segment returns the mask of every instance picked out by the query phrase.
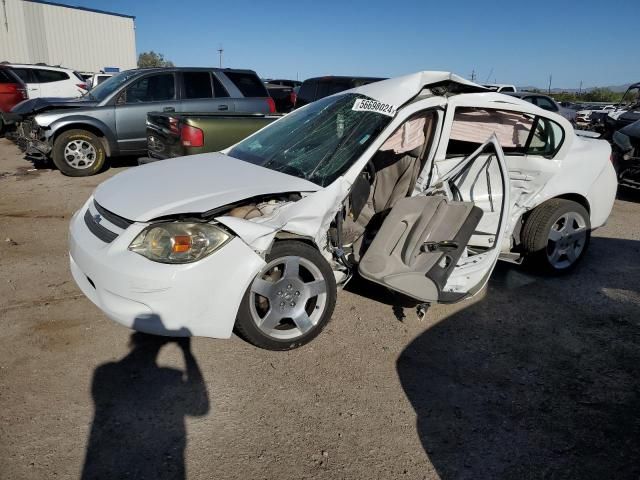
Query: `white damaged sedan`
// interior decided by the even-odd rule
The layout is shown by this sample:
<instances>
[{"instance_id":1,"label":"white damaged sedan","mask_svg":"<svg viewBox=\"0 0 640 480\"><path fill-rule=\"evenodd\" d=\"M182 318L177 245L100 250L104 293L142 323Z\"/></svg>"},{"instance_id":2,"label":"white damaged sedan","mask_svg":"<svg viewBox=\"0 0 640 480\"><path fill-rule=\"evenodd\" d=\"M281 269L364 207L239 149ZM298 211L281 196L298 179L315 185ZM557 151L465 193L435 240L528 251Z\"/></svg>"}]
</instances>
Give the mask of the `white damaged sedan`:
<instances>
[{"instance_id":1,"label":"white damaged sedan","mask_svg":"<svg viewBox=\"0 0 640 480\"><path fill-rule=\"evenodd\" d=\"M223 152L198 155L133 168L102 183L72 219L70 229L70 261L72 274L84 294L113 320L136 330L163 335L194 335L228 339L234 330L256 346L277 350L295 348L313 339L332 317L339 287L355 274L423 304L457 302L475 295L485 284L499 258L517 263L527 260L551 272L567 272L586 254L591 231L607 222L618 188L607 142L578 136L564 118L513 97L487 91L482 87L446 72L422 72L363 86L319 100L289 114Z\"/></svg>"}]
</instances>

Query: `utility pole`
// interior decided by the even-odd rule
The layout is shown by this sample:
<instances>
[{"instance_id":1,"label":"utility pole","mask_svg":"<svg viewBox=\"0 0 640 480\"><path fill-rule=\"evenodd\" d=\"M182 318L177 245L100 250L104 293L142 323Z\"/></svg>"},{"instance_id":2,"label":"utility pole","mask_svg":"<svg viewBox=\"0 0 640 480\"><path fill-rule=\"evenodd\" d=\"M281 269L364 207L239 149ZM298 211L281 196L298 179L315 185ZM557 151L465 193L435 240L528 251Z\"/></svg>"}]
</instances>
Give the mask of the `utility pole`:
<instances>
[{"instance_id":1,"label":"utility pole","mask_svg":"<svg viewBox=\"0 0 640 480\"><path fill-rule=\"evenodd\" d=\"M552 78L552 74L550 74L549 77L548 90L548 94L551 94L551 88Z\"/></svg>"},{"instance_id":2,"label":"utility pole","mask_svg":"<svg viewBox=\"0 0 640 480\"><path fill-rule=\"evenodd\" d=\"M581 79L580 83L578 95L580 96L582 91L582 88L583 82Z\"/></svg>"},{"instance_id":3,"label":"utility pole","mask_svg":"<svg viewBox=\"0 0 640 480\"><path fill-rule=\"evenodd\" d=\"M224 49L223 50L222 45L219 46L221 47L217 50L219 54L219 68L222 68L223 57L223 53Z\"/></svg>"},{"instance_id":4,"label":"utility pole","mask_svg":"<svg viewBox=\"0 0 640 480\"><path fill-rule=\"evenodd\" d=\"M474 82L476 77L476 74L475 69L473 69L471 75L471 81Z\"/></svg>"}]
</instances>

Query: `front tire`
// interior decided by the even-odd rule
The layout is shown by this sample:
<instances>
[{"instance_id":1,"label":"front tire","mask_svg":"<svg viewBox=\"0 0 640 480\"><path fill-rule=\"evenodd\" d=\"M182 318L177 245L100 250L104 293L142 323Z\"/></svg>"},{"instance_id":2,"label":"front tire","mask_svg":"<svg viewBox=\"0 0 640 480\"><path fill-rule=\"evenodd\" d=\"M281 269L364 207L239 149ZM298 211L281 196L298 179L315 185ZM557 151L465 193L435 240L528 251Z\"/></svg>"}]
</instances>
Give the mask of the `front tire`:
<instances>
[{"instance_id":1,"label":"front tire","mask_svg":"<svg viewBox=\"0 0 640 480\"><path fill-rule=\"evenodd\" d=\"M337 294L336 282L332 269L322 255L312 246L296 241L276 242L266 259L266 264L256 276L247 290L241 303L235 327L237 334L257 347L272 350L287 350L299 347L309 342L319 334L329 321L334 311Z\"/></svg>"},{"instance_id":2,"label":"front tire","mask_svg":"<svg viewBox=\"0 0 640 480\"><path fill-rule=\"evenodd\" d=\"M564 199L551 199L534 209L527 219L523 227L521 237L527 263L534 268L555 274L565 273L571 271L583 257L589 245L591 229L589 215L586 209L576 202Z\"/></svg>"},{"instance_id":3,"label":"front tire","mask_svg":"<svg viewBox=\"0 0 640 480\"><path fill-rule=\"evenodd\" d=\"M57 137L54 143L52 154L52 159L57 168L65 175L73 177L79 177L95 175L100 172L104 165L106 157L106 152L102 141L94 134L88 131L76 129L64 132Z\"/></svg>"}]
</instances>

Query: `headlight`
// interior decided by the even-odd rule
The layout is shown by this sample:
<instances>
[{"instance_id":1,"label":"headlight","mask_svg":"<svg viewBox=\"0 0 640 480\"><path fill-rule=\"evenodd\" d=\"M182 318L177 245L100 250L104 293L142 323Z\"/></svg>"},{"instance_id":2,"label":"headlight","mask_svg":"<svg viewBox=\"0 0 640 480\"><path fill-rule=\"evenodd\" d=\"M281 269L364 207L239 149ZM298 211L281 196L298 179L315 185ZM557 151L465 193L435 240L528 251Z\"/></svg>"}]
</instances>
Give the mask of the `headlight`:
<instances>
[{"instance_id":1,"label":"headlight","mask_svg":"<svg viewBox=\"0 0 640 480\"><path fill-rule=\"evenodd\" d=\"M129 246L129 250L139 254L153 261L164 263L178 264L195 262L209 255L232 239L231 235L219 227L206 223L195 223L167 222L149 226L138 235Z\"/></svg>"}]
</instances>

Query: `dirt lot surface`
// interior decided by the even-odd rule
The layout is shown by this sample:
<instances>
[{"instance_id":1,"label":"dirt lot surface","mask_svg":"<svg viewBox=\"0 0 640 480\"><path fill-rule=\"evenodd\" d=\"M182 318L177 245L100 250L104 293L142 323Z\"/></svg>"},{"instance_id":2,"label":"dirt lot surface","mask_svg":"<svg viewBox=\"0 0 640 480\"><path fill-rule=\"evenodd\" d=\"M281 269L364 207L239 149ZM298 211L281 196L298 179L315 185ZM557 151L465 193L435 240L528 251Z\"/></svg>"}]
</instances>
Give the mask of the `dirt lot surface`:
<instances>
[{"instance_id":1,"label":"dirt lot surface","mask_svg":"<svg viewBox=\"0 0 640 480\"><path fill-rule=\"evenodd\" d=\"M88 179L67 178L54 170L35 170L6 139L0 142L0 479L102 478L277 479L482 479L505 478L638 479L640 475L640 196L618 199L608 225L595 233L586 259L571 276L543 279L513 265L499 265L486 291L476 299L454 306L433 306L422 323L407 309L405 319L386 294L361 282L340 293L334 319L316 341L298 350L280 353L259 350L234 337L230 341L195 338L189 344L149 338L112 323L78 291L69 273L66 242L69 219L101 181L128 167L122 166Z\"/></svg>"}]
</instances>

